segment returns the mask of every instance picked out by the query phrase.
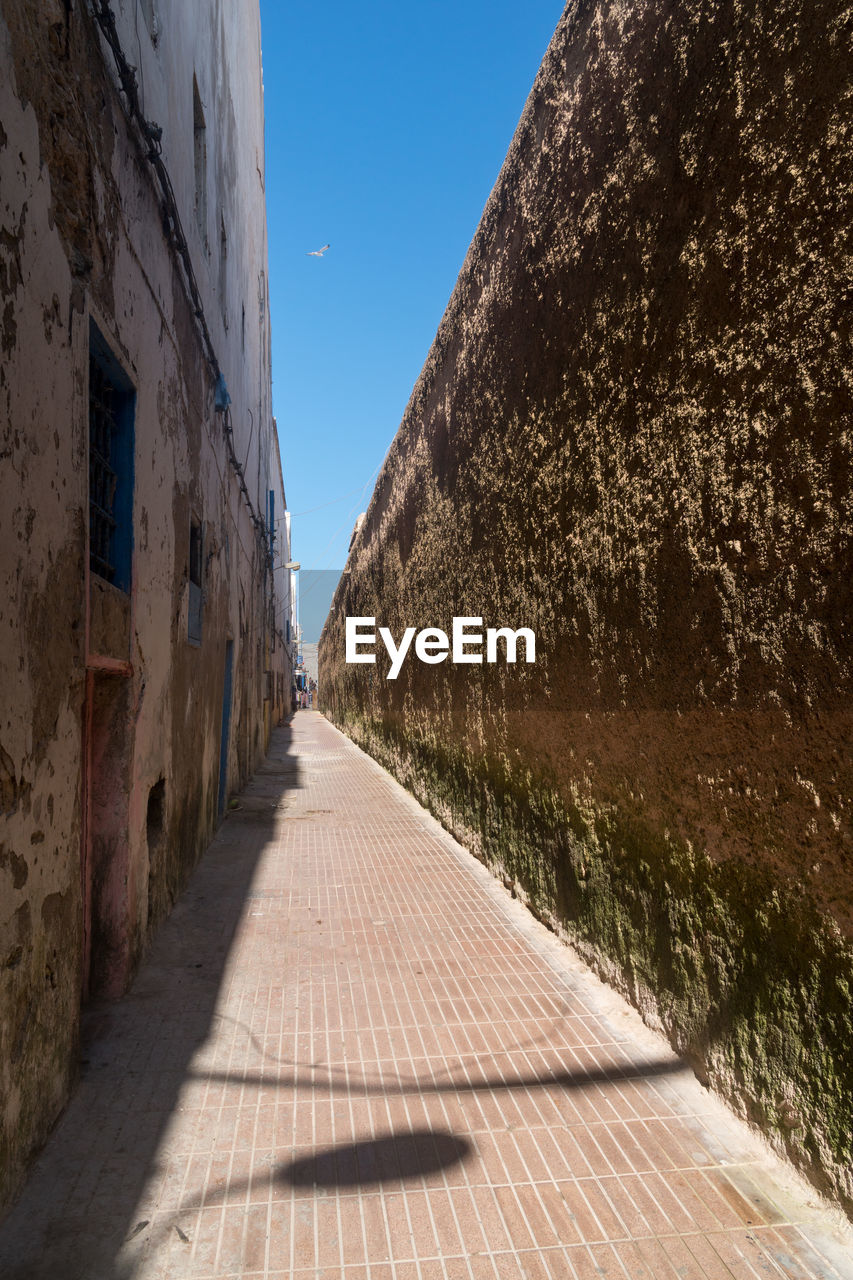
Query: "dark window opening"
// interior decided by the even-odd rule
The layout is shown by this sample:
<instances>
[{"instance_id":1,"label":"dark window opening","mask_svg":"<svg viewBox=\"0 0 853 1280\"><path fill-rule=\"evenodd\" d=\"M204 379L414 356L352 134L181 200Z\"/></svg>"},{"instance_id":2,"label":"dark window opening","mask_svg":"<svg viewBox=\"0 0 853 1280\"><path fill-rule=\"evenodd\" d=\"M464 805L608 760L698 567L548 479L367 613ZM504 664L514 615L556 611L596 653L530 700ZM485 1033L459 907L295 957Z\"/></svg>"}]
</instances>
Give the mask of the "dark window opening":
<instances>
[{"instance_id":1,"label":"dark window opening","mask_svg":"<svg viewBox=\"0 0 853 1280\"><path fill-rule=\"evenodd\" d=\"M130 590L132 543L134 427L134 390L97 327L90 322L89 396L89 507L90 571L126 592Z\"/></svg>"},{"instance_id":2,"label":"dark window opening","mask_svg":"<svg viewBox=\"0 0 853 1280\"><path fill-rule=\"evenodd\" d=\"M172 899L168 897L167 888L168 880L165 813L166 802L165 791L165 780L161 777L149 790L146 819L146 830L149 864L148 901L148 920L149 928L163 912L166 905L171 905Z\"/></svg>"},{"instance_id":3,"label":"dark window opening","mask_svg":"<svg viewBox=\"0 0 853 1280\"><path fill-rule=\"evenodd\" d=\"M200 523L192 521L190 529L189 574L190 581L200 587L202 583L202 554L202 529Z\"/></svg>"},{"instance_id":4,"label":"dark window opening","mask_svg":"<svg viewBox=\"0 0 853 1280\"><path fill-rule=\"evenodd\" d=\"M203 529L200 521L191 520L190 529L189 558L188 574L189 578L189 597L188 638L191 643L200 644L202 637L203 575Z\"/></svg>"},{"instance_id":5,"label":"dark window opening","mask_svg":"<svg viewBox=\"0 0 853 1280\"><path fill-rule=\"evenodd\" d=\"M165 780L161 777L150 789L148 798L146 822L146 830L149 855L158 848L164 833L165 803Z\"/></svg>"}]
</instances>

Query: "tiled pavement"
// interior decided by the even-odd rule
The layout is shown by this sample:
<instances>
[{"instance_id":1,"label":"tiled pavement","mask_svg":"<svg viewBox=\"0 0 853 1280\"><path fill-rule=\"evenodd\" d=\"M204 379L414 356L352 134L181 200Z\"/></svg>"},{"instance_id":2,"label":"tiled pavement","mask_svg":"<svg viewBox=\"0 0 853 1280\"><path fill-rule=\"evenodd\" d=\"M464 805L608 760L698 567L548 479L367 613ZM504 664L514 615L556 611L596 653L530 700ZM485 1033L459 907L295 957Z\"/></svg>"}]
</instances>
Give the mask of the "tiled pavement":
<instances>
[{"instance_id":1,"label":"tiled pavement","mask_svg":"<svg viewBox=\"0 0 853 1280\"><path fill-rule=\"evenodd\" d=\"M129 998L88 1013L82 1082L13 1215L0 1231L0 1274L7 1280L144 1280L236 1276L304 1280L592 1280L834 1279L853 1276L851 1237L699 1085L656 1037L379 769L315 712L301 712L275 737L268 761L230 815L156 942Z\"/></svg>"}]
</instances>

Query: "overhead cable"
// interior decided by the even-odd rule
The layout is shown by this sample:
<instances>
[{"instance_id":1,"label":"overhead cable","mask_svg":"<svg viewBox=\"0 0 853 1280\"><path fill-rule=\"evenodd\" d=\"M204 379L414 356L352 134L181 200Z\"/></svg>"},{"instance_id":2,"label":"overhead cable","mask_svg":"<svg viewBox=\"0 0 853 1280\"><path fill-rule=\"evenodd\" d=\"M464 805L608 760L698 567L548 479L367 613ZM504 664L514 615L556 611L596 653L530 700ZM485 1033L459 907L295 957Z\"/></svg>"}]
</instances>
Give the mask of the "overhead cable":
<instances>
[{"instance_id":1,"label":"overhead cable","mask_svg":"<svg viewBox=\"0 0 853 1280\"><path fill-rule=\"evenodd\" d=\"M121 45L114 14L107 0L93 0L94 15L115 60L119 81L127 102L130 117L139 130L146 148L145 153L155 172L161 195L164 233L178 256L183 269L183 277L193 311L200 328L205 355L211 371L217 395L217 407L224 410L224 434L229 462L237 477L239 486L268 563L272 567L273 555L271 534L256 511L247 487L243 469L236 456L224 377L215 352L179 211L172 183L162 157L162 127L146 119L140 104L135 68L128 62Z\"/></svg>"}]
</instances>

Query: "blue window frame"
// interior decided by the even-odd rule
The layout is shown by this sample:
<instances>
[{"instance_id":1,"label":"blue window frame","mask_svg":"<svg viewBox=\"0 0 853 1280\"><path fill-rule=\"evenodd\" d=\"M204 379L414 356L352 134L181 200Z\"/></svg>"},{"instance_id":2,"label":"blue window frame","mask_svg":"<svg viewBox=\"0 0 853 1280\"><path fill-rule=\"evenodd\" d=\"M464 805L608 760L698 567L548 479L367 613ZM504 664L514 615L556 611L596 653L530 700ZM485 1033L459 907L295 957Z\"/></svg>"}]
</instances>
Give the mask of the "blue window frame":
<instances>
[{"instance_id":1,"label":"blue window frame","mask_svg":"<svg viewBox=\"0 0 853 1280\"><path fill-rule=\"evenodd\" d=\"M90 320L89 377L89 505L90 571L105 579L124 592L130 592L133 543L134 438L135 394L133 386L97 326Z\"/></svg>"}]
</instances>

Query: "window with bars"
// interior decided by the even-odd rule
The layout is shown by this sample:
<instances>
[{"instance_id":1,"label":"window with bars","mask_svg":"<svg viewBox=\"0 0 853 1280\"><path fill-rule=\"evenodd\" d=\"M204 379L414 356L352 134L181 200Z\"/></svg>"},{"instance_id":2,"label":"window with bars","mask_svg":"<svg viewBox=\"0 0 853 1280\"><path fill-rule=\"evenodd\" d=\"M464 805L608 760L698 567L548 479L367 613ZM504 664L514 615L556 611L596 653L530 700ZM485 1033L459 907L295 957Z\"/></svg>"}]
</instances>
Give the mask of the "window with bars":
<instances>
[{"instance_id":1,"label":"window with bars","mask_svg":"<svg viewBox=\"0 0 853 1280\"><path fill-rule=\"evenodd\" d=\"M134 425L135 394L132 385L95 324L90 322L89 380L89 523L90 571L127 593L130 589L132 548Z\"/></svg>"}]
</instances>

